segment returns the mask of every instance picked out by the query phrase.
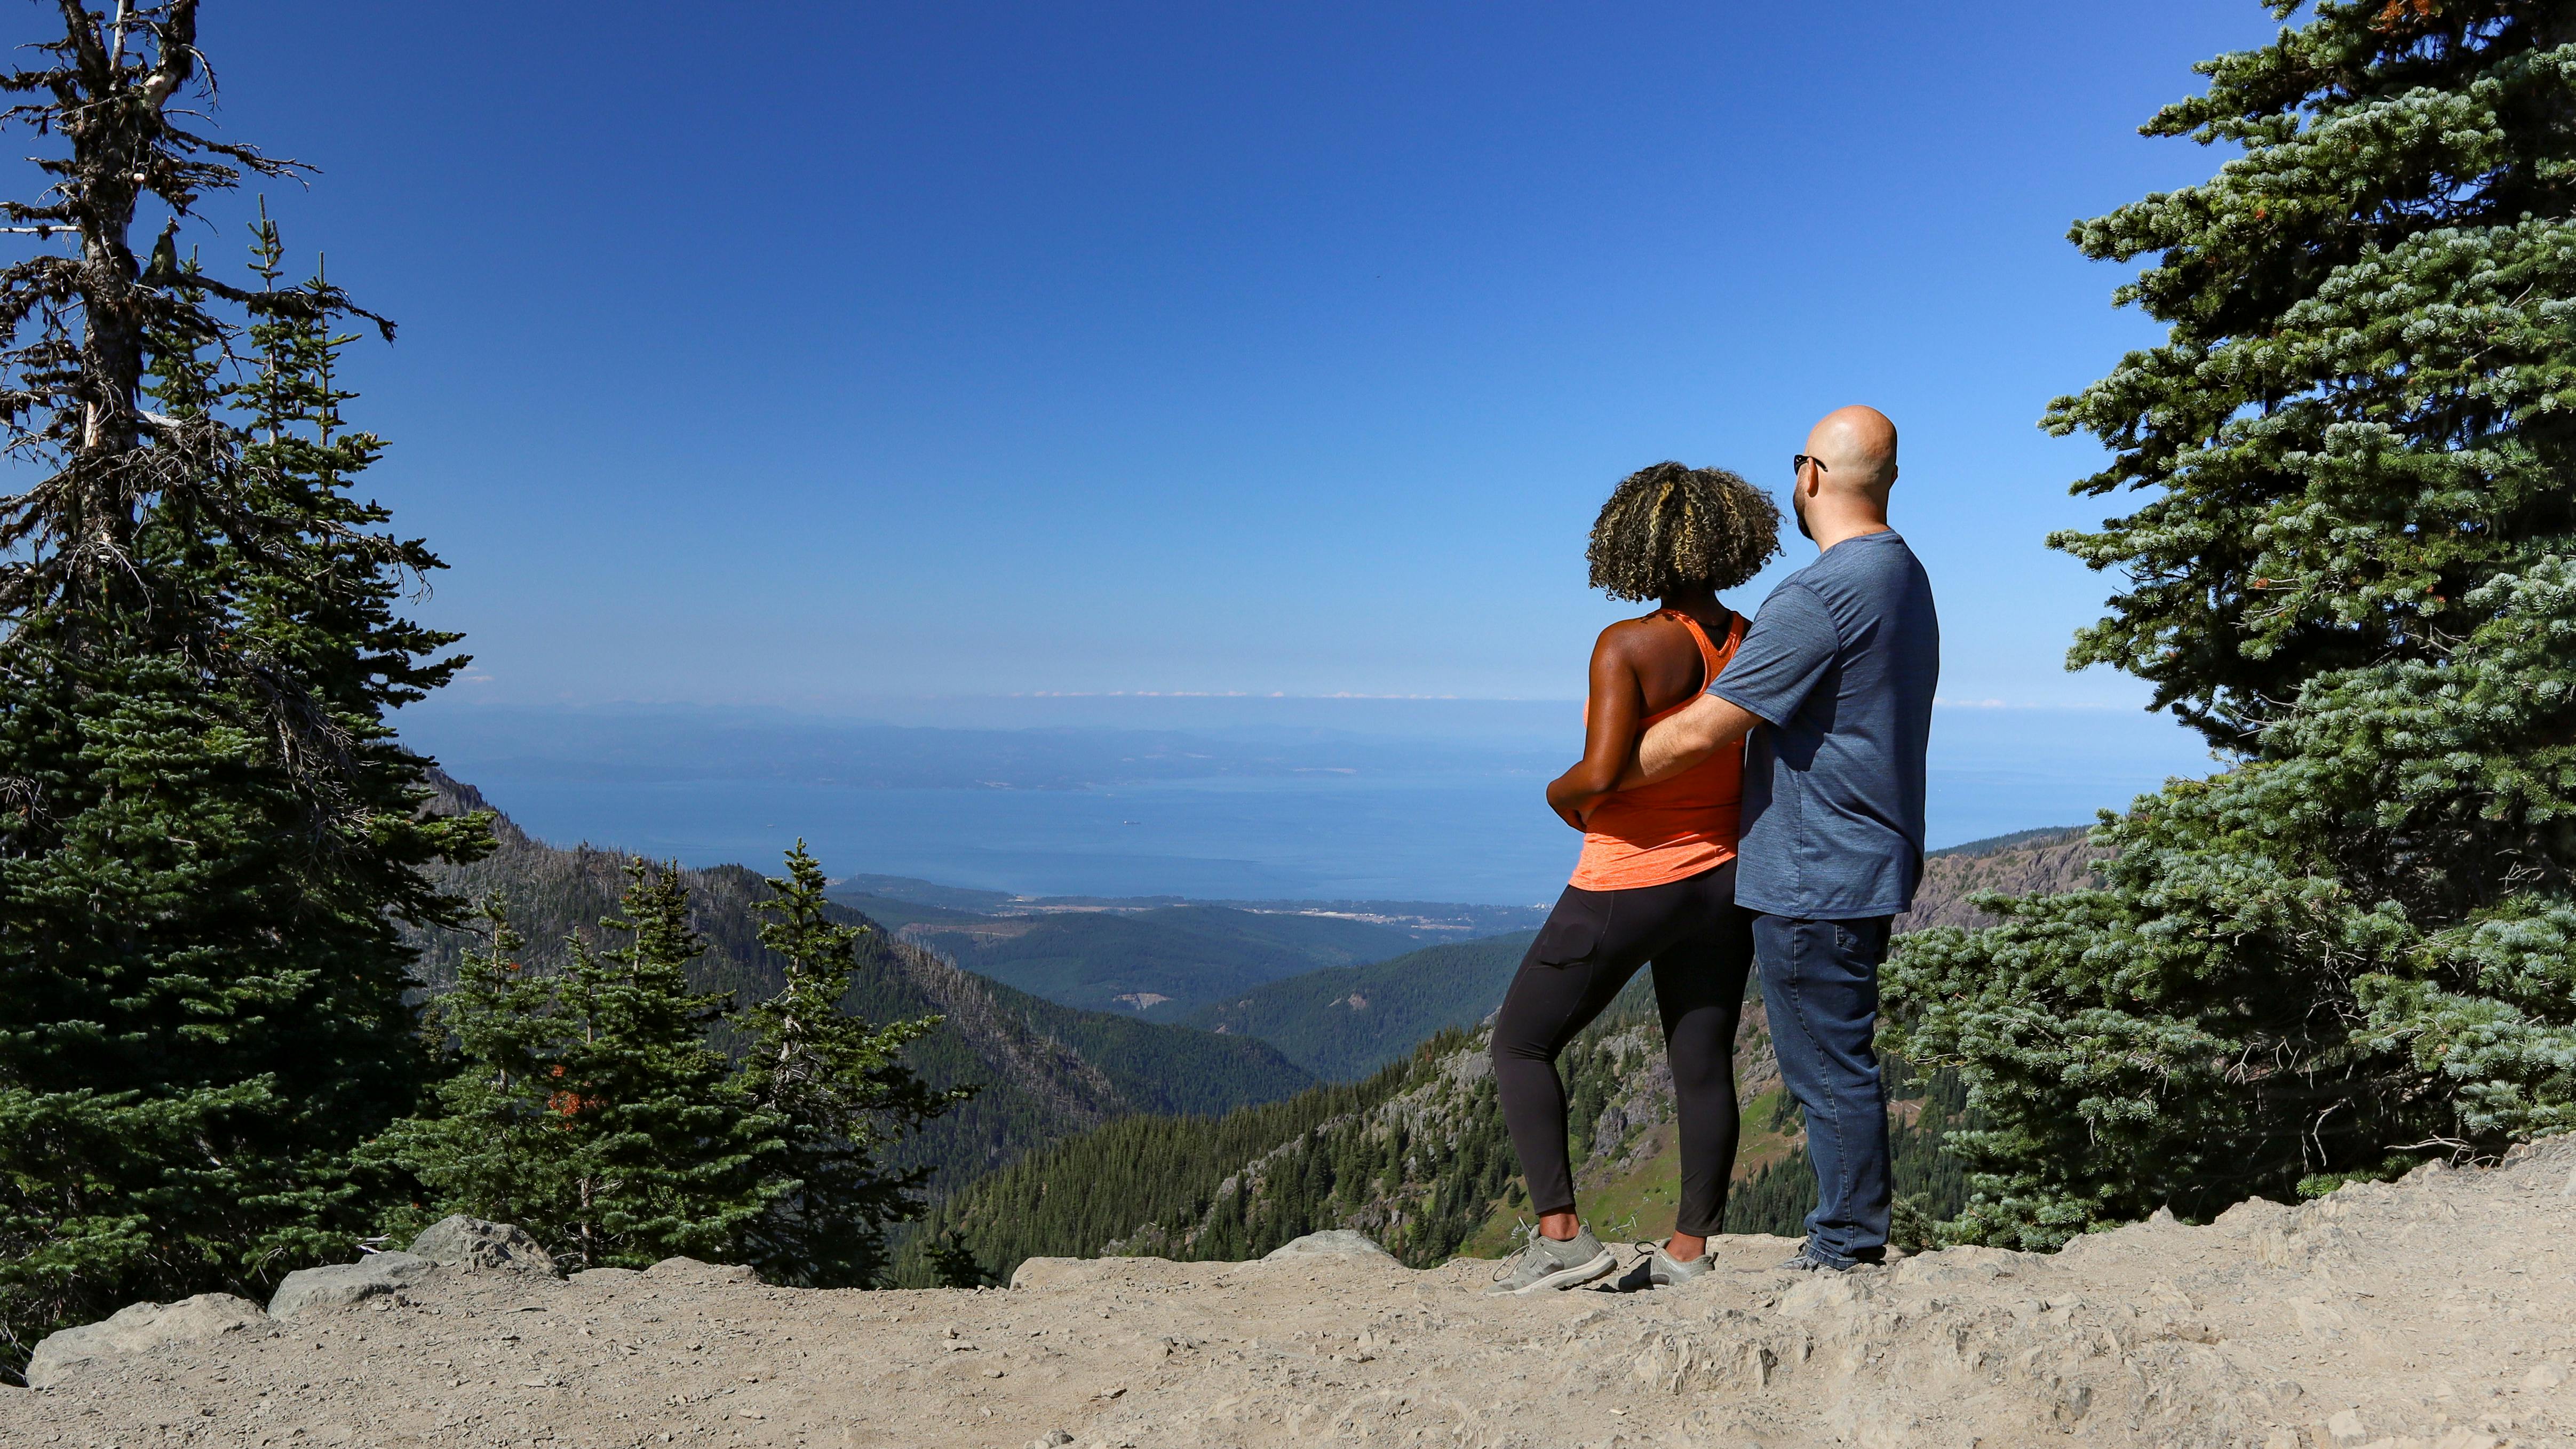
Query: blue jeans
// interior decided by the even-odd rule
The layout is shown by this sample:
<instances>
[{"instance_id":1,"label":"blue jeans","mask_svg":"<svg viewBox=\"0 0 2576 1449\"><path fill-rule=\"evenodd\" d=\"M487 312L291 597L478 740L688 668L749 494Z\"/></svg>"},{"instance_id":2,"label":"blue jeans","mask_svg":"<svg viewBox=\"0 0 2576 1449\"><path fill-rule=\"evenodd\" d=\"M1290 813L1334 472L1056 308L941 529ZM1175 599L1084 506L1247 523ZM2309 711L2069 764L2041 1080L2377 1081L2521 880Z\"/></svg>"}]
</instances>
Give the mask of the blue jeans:
<instances>
[{"instance_id":1,"label":"blue jeans","mask_svg":"<svg viewBox=\"0 0 2576 1449\"><path fill-rule=\"evenodd\" d=\"M1802 1109L1807 1131L1807 1149L1818 1181L1819 1203L1806 1219L1805 1255L1838 1268L1883 1259L1891 1212L1890 1154L1885 1101L1873 1041L1878 1002L1878 969L1886 954L1892 918L1817 920L1758 913L1752 918L1755 950L1773 1041L1786 1088Z\"/></svg>"}]
</instances>

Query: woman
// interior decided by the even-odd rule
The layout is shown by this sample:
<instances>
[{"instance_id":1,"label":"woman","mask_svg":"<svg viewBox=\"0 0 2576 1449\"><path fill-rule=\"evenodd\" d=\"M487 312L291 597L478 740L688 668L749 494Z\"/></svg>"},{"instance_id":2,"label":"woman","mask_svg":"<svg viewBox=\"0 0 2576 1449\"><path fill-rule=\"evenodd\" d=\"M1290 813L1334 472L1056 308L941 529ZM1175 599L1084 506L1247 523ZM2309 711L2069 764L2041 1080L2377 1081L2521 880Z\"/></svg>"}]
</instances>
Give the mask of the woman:
<instances>
[{"instance_id":1,"label":"woman","mask_svg":"<svg viewBox=\"0 0 2576 1449\"><path fill-rule=\"evenodd\" d=\"M1608 1274L1616 1260L1578 1220L1568 1152L1565 1092L1555 1064L1560 1052L1650 960L1677 1100L1683 1183L1675 1232L1620 1281L1622 1290L1668 1285L1707 1271L1705 1239L1719 1228L1739 1130L1731 1052L1752 953L1750 919L1732 900L1742 754L1730 750L1682 775L1623 793L1614 787L1645 728L1699 696L1732 655L1746 624L1716 594L1749 580L1779 549L1777 507L1737 474L1663 462L1621 482L1597 519L1589 550L1591 584L1618 598L1659 602L1655 612L1605 628L1592 655L1584 758L1547 788L1550 807L1586 837L1575 874L1520 966L1496 1020L1492 1051L1501 1102L1540 1229L1499 1275L1493 1293L1522 1294L1578 1286Z\"/></svg>"}]
</instances>

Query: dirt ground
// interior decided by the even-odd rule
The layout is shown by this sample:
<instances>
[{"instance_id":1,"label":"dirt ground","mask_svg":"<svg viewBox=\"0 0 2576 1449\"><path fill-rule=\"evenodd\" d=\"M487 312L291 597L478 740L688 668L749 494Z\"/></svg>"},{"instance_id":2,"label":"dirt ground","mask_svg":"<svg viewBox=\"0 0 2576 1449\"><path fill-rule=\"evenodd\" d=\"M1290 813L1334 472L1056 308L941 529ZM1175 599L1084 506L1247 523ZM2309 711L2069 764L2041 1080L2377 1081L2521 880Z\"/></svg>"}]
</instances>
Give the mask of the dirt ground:
<instances>
[{"instance_id":1,"label":"dirt ground","mask_svg":"<svg viewBox=\"0 0 2576 1449\"><path fill-rule=\"evenodd\" d=\"M1153 1259L1035 1260L1010 1291L830 1292L768 1288L739 1271L689 1263L552 1278L443 1269L398 1294L88 1363L51 1389L0 1389L0 1445L17 1446L298 1445L828 1446L835 1449L989 1446L1480 1445L1787 1446L2248 1445L2274 1449L2469 1449L2576 1443L2576 1140L2526 1149L2493 1171L2425 1171L2401 1185L2358 1185L2297 1209L2250 1203L2203 1229L2154 1222L2091 1238L2055 1257L1959 1248L1837 1278L1777 1270L1791 1244L1775 1238L1719 1239L1726 1269L1681 1289L1629 1297L1583 1290L1524 1300L1481 1297L1491 1265L1466 1260L1427 1272L1349 1258L1183 1265Z\"/></svg>"}]
</instances>

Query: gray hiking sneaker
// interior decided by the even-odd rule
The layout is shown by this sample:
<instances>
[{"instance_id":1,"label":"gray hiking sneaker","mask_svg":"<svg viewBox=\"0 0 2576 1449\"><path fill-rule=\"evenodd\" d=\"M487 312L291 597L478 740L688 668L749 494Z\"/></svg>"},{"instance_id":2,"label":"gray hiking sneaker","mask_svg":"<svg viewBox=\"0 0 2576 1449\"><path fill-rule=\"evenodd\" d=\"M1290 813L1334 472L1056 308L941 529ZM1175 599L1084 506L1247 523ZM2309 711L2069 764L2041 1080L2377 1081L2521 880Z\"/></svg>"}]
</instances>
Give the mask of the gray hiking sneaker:
<instances>
[{"instance_id":1,"label":"gray hiking sneaker","mask_svg":"<svg viewBox=\"0 0 2576 1449\"><path fill-rule=\"evenodd\" d=\"M1881 1260L1877 1258L1865 1258L1837 1264L1812 1255L1802 1249L1800 1253L1778 1266L1784 1270L1798 1272L1843 1273L1859 1268L1881 1266Z\"/></svg>"},{"instance_id":2,"label":"gray hiking sneaker","mask_svg":"<svg viewBox=\"0 0 2576 1449\"><path fill-rule=\"evenodd\" d=\"M1634 1245L1647 1253L1617 1282L1619 1292L1637 1292L1672 1286L1708 1273L1714 1265L1713 1255L1704 1251L1700 1257L1685 1262L1669 1257L1662 1243L1641 1243Z\"/></svg>"},{"instance_id":3,"label":"gray hiking sneaker","mask_svg":"<svg viewBox=\"0 0 2576 1449\"><path fill-rule=\"evenodd\" d=\"M1487 1290L1488 1296L1521 1296L1553 1289L1569 1289L1595 1280L1616 1269L1615 1255L1598 1241L1587 1227L1573 1239L1562 1242L1534 1234L1525 1247L1496 1271L1494 1285Z\"/></svg>"}]
</instances>

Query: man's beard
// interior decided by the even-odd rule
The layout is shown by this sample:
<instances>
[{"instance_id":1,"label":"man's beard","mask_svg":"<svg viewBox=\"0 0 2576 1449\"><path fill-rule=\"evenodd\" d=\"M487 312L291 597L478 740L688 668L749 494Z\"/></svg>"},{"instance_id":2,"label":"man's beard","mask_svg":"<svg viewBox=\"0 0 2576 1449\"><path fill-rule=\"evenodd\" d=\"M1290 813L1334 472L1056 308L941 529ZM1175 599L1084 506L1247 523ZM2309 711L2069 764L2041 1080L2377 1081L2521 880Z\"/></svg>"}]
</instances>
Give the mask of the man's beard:
<instances>
[{"instance_id":1,"label":"man's beard","mask_svg":"<svg viewBox=\"0 0 2576 1449\"><path fill-rule=\"evenodd\" d=\"M1810 541L1814 541L1814 535L1809 527L1803 493L1793 489L1792 498L1794 520L1800 534Z\"/></svg>"}]
</instances>

